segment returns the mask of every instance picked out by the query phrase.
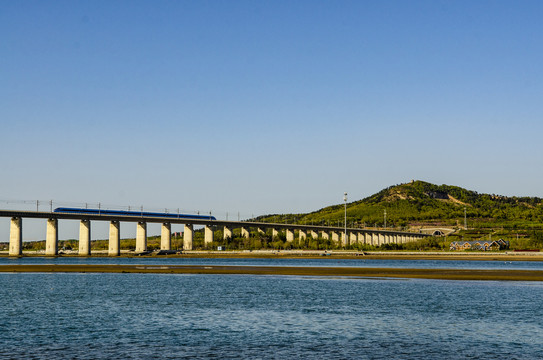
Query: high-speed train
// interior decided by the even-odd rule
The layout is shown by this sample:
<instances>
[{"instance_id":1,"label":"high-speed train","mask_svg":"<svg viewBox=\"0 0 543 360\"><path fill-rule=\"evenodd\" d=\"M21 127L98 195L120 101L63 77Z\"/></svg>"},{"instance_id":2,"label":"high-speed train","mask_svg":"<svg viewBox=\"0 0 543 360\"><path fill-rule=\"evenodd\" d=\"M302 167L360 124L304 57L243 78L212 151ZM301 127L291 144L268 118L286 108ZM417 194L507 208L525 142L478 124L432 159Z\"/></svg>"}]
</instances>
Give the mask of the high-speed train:
<instances>
[{"instance_id":1,"label":"high-speed train","mask_svg":"<svg viewBox=\"0 0 543 360\"><path fill-rule=\"evenodd\" d=\"M186 214L164 213L137 211L108 210L102 209L71 208L70 208L60 207L54 209L54 212L61 213L67 213L87 215L113 215L126 216L149 217L180 219L207 220L216 220L215 216L207 215L194 215Z\"/></svg>"}]
</instances>

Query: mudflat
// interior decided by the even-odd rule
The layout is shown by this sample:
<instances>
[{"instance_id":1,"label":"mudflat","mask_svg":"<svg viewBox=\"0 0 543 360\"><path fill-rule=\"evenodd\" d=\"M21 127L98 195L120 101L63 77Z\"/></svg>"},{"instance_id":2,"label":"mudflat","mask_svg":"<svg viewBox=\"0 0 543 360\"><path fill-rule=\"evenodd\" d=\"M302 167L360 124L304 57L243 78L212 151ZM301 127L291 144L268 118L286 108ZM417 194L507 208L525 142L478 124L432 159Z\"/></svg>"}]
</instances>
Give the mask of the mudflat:
<instances>
[{"instance_id":1,"label":"mudflat","mask_svg":"<svg viewBox=\"0 0 543 360\"><path fill-rule=\"evenodd\" d=\"M0 272L17 273L21 272L70 273L151 273L174 274L225 274L248 275L262 275L275 276L279 275L294 276L361 277L382 278L409 278L457 280L543 281L543 271L537 270L481 270L459 269L422 269L331 267L239 266L214 266L192 265L100 265L80 264L76 265L52 264L44 264L40 265L0 265Z\"/></svg>"}]
</instances>

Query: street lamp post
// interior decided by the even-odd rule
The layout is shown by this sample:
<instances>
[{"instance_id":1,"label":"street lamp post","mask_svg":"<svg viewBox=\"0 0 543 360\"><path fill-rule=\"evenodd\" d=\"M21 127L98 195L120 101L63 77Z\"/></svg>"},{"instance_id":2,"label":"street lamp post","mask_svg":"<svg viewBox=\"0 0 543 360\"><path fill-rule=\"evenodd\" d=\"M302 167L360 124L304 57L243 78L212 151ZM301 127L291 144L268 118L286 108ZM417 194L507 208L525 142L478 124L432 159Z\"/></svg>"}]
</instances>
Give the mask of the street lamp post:
<instances>
[{"instance_id":1,"label":"street lamp post","mask_svg":"<svg viewBox=\"0 0 543 360\"><path fill-rule=\"evenodd\" d=\"M347 219L346 215L347 205L347 192L344 193L345 211L345 217L344 228L345 230L344 237L345 235L344 240L345 246L347 243Z\"/></svg>"}]
</instances>

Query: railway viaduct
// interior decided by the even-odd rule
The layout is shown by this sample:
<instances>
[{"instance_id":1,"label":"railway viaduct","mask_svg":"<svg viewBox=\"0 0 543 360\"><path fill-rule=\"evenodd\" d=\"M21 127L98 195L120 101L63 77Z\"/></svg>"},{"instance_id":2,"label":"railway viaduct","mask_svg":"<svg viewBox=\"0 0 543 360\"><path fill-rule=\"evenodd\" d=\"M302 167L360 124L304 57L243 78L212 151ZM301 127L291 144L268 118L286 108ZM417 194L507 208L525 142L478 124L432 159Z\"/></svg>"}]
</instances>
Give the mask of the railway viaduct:
<instances>
[{"instance_id":1,"label":"railway viaduct","mask_svg":"<svg viewBox=\"0 0 543 360\"><path fill-rule=\"evenodd\" d=\"M345 246L356 243L378 245L394 243L401 244L417 240L432 235L420 233L353 228L346 228L325 226L237 221L231 221L161 217L140 216L132 215L128 216L100 214L95 215L52 212L0 210L0 217L11 217L9 249L9 256L22 256L22 246L23 218L41 218L47 220L46 233L46 244L45 255L58 255L58 226L59 220L80 220L79 245L79 255L88 257L91 253L91 221L105 221L110 222L108 256L120 256L120 222L127 222L136 223L136 252L142 252L147 250L147 223L161 223L161 250L171 250L171 224L184 224L183 243L183 250L192 250L194 230L194 226L204 226L204 244L213 243L214 229L223 229L223 235L225 239L232 238L234 229L241 229L241 236L249 238L251 230L263 233L270 230L272 237L278 236L280 231L286 233L286 240L290 242L294 240L296 230L300 239L308 237L330 239Z\"/></svg>"}]
</instances>

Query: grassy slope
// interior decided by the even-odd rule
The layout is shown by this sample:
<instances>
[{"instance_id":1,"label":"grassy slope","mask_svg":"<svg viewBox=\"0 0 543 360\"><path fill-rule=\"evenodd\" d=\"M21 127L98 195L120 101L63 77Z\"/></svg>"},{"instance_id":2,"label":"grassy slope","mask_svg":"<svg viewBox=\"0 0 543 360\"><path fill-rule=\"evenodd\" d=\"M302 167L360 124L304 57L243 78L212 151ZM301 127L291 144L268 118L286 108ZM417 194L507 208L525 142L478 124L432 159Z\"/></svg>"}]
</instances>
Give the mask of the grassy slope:
<instances>
[{"instance_id":1,"label":"grassy slope","mask_svg":"<svg viewBox=\"0 0 543 360\"><path fill-rule=\"evenodd\" d=\"M467 216L472 228L476 224L524 225L540 223L543 221L543 204L541 198L517 197L508 197L478 193L454 186L444 185L436 185L421 181L415 181L410 183L392 186L362 200L347 204L347 223L365 223L369 226L376 223L382 226L385 208L387 212L388 225L399 226L415 225L420 222L443 223L454 225L459 221L463 224L464 208L466 208ZM312 223L327 222L335 223L344 221L344 204L330 206L308 214L281 215L281 219L296 218L298 222ZM273 221L278 215L261 216L258 220Z\"/></svg>"},{"instance_id":2,"label":"grassy slope","mask_svg":"<svg viewBox=\"0 0 543 360\"><path fill-rule=\"evenodd\" d=\"M387 215L387 226L403 229L434 225L462 229L464 222L464 208L467 215L468 231L459 231L453 236L453 240L459 240L455 236L467 239L477 239L492 235L512 240L518 238L536 240L533 244L523 244L518 247L540 247L536 243L543 242L543 204L542 199L534 197L509 197L479 193L454 186L433 184L421 181L408 183L389 187L365 199L347 204L347 221L350 226L383 226L385 208ZM344 204L324 208L311 213L261 216L258 220L269 222L285 221L309 224L323 224L344 225Z\"/></svg>"}]
</instances>

